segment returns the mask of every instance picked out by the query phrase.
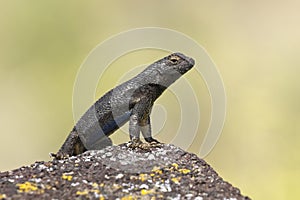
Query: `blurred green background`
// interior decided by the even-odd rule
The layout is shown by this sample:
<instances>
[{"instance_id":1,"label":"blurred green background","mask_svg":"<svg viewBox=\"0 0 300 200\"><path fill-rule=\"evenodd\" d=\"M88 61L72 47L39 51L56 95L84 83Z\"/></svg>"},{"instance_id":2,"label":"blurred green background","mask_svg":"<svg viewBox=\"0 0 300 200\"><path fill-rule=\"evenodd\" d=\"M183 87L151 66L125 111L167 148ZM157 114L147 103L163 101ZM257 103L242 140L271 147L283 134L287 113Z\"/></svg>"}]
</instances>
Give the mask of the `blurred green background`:
<instances>
[{"instance_id":1,"label":"blurred green background","mask_svg":"<svg viewBox=\"0 0 300 200\"><path fill-rule=\"evenodd\" d=\"M156 26L173 29L189 35L205 48L218 66L225 85L227 97L227 116L222 135L212 152L205 158L223 178L241 189L243 194L248 195L254 199L299 199L300 158L299 154L300 108L299 104L300 90L299 78L300 70L300 1L273 1L269 0L255 1L178 1L174 0L154 1L85 1L2 1L0 3L0 129L1 138L0 153L0 170L4 171L32 163L37 160L49 160L48 153L57 151L74 124L72 112L72 93L77 71L89 52L98 44L114 34L133 28L149 26ZM115 69L126 66L129 71L131 66L152 62L166 53L149 50L134 53L115 62ZM204 114L204 121L209 119L209 97L203 83L203 101L200 106ZM107 84L98 87L96 98L116 84L107 77ZM198 136L189 151L197 153L203 136ZM117 142L125 142L129 137L116 133L112 138ZM167 93L160 101L162 105L177 107L169 104L167 98L173 95ZM186 76L193 83L197 78L192 72ZM133 58L140 58L139 62L133 62ZM163 133L159 139L163 140Z\"/></svg>"}]
</instances>

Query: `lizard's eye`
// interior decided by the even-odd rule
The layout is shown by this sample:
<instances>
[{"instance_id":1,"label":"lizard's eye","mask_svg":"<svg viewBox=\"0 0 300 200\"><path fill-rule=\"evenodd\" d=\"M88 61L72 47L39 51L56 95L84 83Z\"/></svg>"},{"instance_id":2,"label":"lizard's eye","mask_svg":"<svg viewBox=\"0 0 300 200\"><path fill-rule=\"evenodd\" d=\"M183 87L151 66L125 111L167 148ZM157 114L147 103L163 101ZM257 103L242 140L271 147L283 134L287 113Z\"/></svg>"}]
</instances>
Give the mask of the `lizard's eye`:
<instances>
[{"instance_id":1,"label":"lizard's eye","mask_svg":"<svg viewBox=\"0 0 300 200\"><path fill-rule=\"evenodd\" d=\"M177 64L180 59L178 56L171 56L169 59L169 61L173 64Z\"/></svg>"}]
</instances>

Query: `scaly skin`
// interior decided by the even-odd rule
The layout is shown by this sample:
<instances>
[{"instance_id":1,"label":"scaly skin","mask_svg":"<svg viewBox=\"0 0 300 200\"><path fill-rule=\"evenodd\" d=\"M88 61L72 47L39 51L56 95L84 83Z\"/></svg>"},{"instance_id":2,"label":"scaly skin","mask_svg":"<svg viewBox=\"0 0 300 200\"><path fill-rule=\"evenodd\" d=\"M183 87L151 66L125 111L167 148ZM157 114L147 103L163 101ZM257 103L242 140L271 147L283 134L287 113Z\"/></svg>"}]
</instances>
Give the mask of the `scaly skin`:
<instances>
[{"instance_id":1,"label":"scaly skin","mask_svg":"<svg viewBox=\"0 0 300 200\"><path fill-rule=\"evenodd\" d=\"M71 156L77 155L89 150L101 149L112 144L111 138L107 137L128 121L129 121L129 130L131 143L131 147L148 147L140 139L141 132L146 142L154 145L160 143L152 137L150 118L150 114L154 103L159 96L174 82L194 66L194 60L180 53L174 53L157 61L149 66L142 72L133 78L109 91L91 106L80 119L75 126L60 149L57 154L51 154L55 159L62 159Z\"/></svg>"}]
</instances>

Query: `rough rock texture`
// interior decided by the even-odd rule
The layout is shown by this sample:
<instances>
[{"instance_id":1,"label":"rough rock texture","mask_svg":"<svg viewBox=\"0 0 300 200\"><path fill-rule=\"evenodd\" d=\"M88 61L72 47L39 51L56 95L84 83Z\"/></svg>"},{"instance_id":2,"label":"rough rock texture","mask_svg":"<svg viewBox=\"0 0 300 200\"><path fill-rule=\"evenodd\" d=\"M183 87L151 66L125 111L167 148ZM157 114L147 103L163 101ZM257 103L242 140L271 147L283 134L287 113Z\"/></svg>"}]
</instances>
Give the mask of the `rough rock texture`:
<instances>
[{"instance_id":1,"label":"rough rock texture","mask_svg":"<svg viewBox=\"0 0 300 200\"><path fill-rule=\"evenodd\" d=\"M0 199L125 199L222 199L250 199L241 195L239 190L223 180L204 160L198 158L196 155L186 152L175 146L166 144L159 147L152 148L148 151L137 149L133 150L127 147L128 143L123 145L109 147L99 151L89 151L76 157L72 157L65 160L56 160L48 162L35 162L34 164L14 170L0 173Z\"/></svg>"}]
</instances>

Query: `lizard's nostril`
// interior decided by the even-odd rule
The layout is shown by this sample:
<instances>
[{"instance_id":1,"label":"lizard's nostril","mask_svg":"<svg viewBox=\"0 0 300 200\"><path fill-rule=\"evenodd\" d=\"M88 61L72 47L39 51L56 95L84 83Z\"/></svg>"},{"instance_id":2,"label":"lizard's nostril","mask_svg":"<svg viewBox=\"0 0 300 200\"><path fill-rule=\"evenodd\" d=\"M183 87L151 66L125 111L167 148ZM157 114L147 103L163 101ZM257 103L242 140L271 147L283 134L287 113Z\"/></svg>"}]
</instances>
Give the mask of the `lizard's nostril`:
<instances>
[{"instance_id":1,"label":"lizard's nostril","mask_svg":"<svg viewBox=\"0 0 300 200\"><path fill-rule=\"evenodd\" d=\"M191 65L194 65L195 63L194 59L190 58L188 59L190 60L188 60Z\"/></svg>"}]
</instances>

